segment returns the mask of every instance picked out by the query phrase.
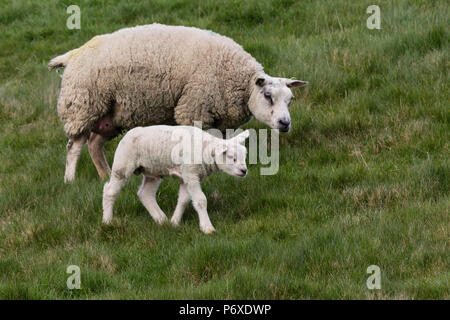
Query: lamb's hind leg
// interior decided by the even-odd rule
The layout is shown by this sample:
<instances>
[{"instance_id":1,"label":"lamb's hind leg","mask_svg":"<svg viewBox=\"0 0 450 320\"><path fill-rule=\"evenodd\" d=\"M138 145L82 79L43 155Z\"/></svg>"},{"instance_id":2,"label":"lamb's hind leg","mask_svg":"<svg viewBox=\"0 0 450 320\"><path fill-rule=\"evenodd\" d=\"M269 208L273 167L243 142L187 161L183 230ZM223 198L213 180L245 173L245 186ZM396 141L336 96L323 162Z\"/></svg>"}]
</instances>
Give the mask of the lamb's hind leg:
<instances>
[{"instance_id":1,"label":"lamb's hind leg","mask_svg":"<svg viewBox=\"0 0 450 320\"><path fill-rule=\"evenodd\" d=\"M185 209L187 205L191 199L187 189L187 185L185 183L181 183L178 196L178 201L176 207L176 208L172 217L171 220L172 225L177 226L178 226L182 218Z\"/></svg>"},{"instance_id":2,"label":"lamb's hind leg","mask_svg":"<svg viewBox=\"0 0 450 320\"><path fill-rule=\"evenodd\" d=\"M71 182L74 180L76 171L77 164L83 147L87 140L87 136L83 136L76 138L69 138L69 140L66 149L67 149L66 166L64 180L65 183Z\"/></svg>"},{"instance_id":3,"label":"lamb's hind leg","mask_svg":"<svg viewBox=\"0 0 450 320\"><path fill-rule=\"evenodd\" d=\"M103 149L105 142L109 140L109 138L96 133L92 132L88 141L88 147L89 153L96 168L101 179L106 179L110 174L110 168L106 160Z\"/></svg>"},{"instance_id":4,"label":"lamb's hind leg","mask_svg":"<svg viewBox=\"0 0 450 320\"><path fill-rule=\"evenodd\" d=\"M142 184L138 192L138 196L140 200L144 206L148 211L152 217L158 224L162 224L168 220L166 215L164 213L160 208L156 201L156 193L158 189L161 179L154 177L144 176Z\"/></svg>"}]
</instances>

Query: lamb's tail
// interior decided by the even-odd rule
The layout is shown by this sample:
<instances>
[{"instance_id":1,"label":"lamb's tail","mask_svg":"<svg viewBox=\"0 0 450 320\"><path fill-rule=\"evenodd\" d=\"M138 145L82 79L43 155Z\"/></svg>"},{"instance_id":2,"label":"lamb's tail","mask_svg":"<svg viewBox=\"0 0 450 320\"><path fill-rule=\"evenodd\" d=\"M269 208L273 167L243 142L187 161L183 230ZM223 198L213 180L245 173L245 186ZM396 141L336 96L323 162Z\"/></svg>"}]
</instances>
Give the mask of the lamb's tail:
<instances>
[{"instance_id":1,"label":"lamb's tail","mask_svg":"<svg viewBox=\"0 0 450 320\"><path fill-rule=\"evenodd\" d=\"M48 69L51 70L57 68L66 67L68 63L70 60L79 49L74 49L62 55L56 57L50 61L48 65Z\"/></svg>"}]
</instances>

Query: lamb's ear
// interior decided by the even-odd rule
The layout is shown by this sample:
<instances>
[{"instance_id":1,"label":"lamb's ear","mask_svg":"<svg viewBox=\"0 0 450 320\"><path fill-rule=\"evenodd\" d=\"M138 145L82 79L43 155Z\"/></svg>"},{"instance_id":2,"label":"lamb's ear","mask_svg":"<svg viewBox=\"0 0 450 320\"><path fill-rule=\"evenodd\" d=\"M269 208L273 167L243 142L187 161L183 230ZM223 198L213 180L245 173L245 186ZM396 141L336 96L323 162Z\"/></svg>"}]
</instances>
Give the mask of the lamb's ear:
<instances>
[{"instance_id":1,"label":"lamb's ear","mask_svg":"<svg viewBox=\"0 0 450 320\"><path fill-rule=\"evenodd\" d=\"M295 88L304 86L309 84L309 82L305 81L298 80L286 79L286 86L290 88Z\"/></svg>"},{"instance_id":2,"label":"lamb's ear","mask_svg":"<svg viewBox=\"0 0 450 320\"><path fill-rule=\"evenodd\" d=\"M225 144L220 144L213 148L212 149L211 156L214 157L215 157L216 154L219 155L226 152L227 150L227 145Z\"/></svg>"},{"instance_id":3,"label":"lamb's ear","mask_svg":"<svg viewBox=\"0 0 450 320\"><path fill-rule=\"evenodd\" d=\"M250 133L249 130L245 130L245 131L241 133L232 139L236 139L240 144L244 144L246 139L248 138Z\"/></svg>"},{"instance_id":4,"label":"lamb's ear","mask_svg":"<svg viewBox=\"0 0 450 320\"><path fill-rule=\"evenodd\" d=\"M263 87L266 81L267 80L263 77L258 77L255 82L256 85L260 87Z\"/></svg>"}]
</instances>

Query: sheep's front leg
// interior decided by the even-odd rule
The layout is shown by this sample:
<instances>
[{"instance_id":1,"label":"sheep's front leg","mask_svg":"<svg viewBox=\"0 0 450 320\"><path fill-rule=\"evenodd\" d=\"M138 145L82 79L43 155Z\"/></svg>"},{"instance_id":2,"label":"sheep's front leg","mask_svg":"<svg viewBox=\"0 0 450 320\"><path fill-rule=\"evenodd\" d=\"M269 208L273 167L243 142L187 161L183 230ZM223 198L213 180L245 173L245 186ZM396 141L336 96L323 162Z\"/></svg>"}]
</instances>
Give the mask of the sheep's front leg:
<instances>
[{"instance_id":1,"label":"sheep's front leg","mask_svg":"<svg viewBox=\"0 0 450 320\"><path fill-rule=\"evenodd\" d=\"M142 184L138 192L138 196L140 200L152 217L158 224L162 224L168 220L166 216L159 206L156 201L156 193L160 184L161 180L160 178L150 177L144 176Z\"/></svg>"},{"instance_id":2,"label":"sheep's front leg","mask_svg":"<svg viewBox=\"0 0 450 320\"><path fill-rule=\"evenodd\" d=\"M172 215L171 221L172 225L177 226L178 226L182 218L182 216L186 207L190 200L190 197L187 189L187 185L185 183L181 183L179 190L178 199L178 200L173 216Z\"/></svg>"},{"instance_id":3,"label":"sheep's front leg","mask_svg":"<svg viewBox=\"0 0 450 320\"><path fill-rule=\"evenodd\" d=\"M107 224L111 222L113 215L113 206L116 199L120 191L126 183L127 178L122 176L118 176L113 174L110 181L105 184L103 191L103 222Z\"/></svg>"},{"instance_id":4,"label":"sheep's front leg","mask_svg":"<svg viewBox=\"0 0 450 320\"><path fill-rule=\"evenodd\" d=\"M110 174L110 169L105 157L103 148L106 141L110 140L109 139L99 134L92 132L88 141L88 151L101 179L106 179Z\"/></svg>"},{"instance_id":5,"label":"sheep's front leg","mask_svg":"<svg viewBox=\"0 0 450 320\"><path fill-rule=\"evenodd\" d=\"M202 231L206 234L210 234L216 231L212 224L209 218L207 211L207 201L206 197L203 192L199 181L194 182L189 182L187 185L187 189L189 194L193 201L193 205L199 216L200 227Z\"/></svg>"},{"instance_id":6,"label":"sheep's front leg","mask_svg":"<svg viewBox=\"0 0 450 320\"><path fill-rule=\"evenodd\" d=\"M76 169L79 158L83 147L87 140L87 136L83 136L76 138L69 138L69 140L66 149L67 149L66 164L64 180L65 184L73 181L75 177Z\"/></svg>"}]
</instances>

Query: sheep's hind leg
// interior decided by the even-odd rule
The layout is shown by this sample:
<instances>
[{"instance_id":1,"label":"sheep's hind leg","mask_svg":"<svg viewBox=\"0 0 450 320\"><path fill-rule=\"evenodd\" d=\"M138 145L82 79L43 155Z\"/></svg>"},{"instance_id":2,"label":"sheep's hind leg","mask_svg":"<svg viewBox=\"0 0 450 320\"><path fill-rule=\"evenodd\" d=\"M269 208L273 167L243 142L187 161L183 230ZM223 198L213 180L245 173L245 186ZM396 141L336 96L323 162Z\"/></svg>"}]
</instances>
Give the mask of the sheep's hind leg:
<instances>
[{"instance_id":1,"label":"sheep's hind leg","mask_svg":"<svg viewBox=\"0 0 450 320\"><path fill-rule=\"evenodd\" d=\"M88 136L82 136L77 138L69 138L69 140L66 149L67 149L66 164L64 180L65 184L73 181L75 177L76 169L77 165L81 152L82 148L86 142Z\"/></svg>"},{"instance_id":2,"label":"sheep's hind leg","mask_svg":"<svg viewBox=\"0 0 450 320\"><path fill-rule=\"evenodd\" d=\"M105 142L109 140L109 138L96 133L92 132L88 141L88 150L94 164L101 179L106 179L110 174L110 168L106 160L103 149Z\"/></svg>"},{"instance_id":3,"label":"sheep's hind leg","mask_svg":"<svg viewBox=\"0 0 450 320\"><path fill-rule=\"evenodd\" d=\"M181 183L178 196L178 201L176 207L176 208L172 217L171 220L172 225L177 226L178 226L182 218L185 209L190 200L190 196L188 192L187 187L185 183Z\"/></svg>"},{"instance_id":4,"label":"sheep's hind leg","mask_svg":"<svg viewBox=\"0 0 450 320\"><path fill-rule=\"evenodd\" d=\"M160 184L161 180L160 178L152 177L148 176L144 176L143 181L139 190L137 194L140 200L152 217L158 224L162 224L168 220L166 216L159 206L156 201L156 193Z\"/></svg>"}]
</instances>

